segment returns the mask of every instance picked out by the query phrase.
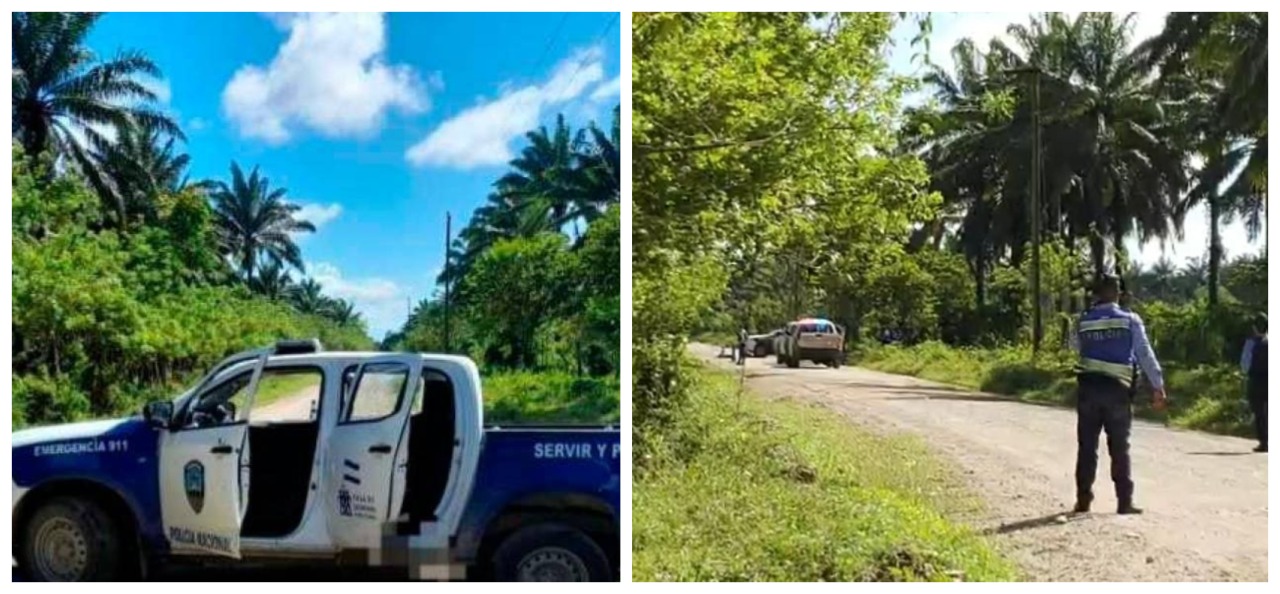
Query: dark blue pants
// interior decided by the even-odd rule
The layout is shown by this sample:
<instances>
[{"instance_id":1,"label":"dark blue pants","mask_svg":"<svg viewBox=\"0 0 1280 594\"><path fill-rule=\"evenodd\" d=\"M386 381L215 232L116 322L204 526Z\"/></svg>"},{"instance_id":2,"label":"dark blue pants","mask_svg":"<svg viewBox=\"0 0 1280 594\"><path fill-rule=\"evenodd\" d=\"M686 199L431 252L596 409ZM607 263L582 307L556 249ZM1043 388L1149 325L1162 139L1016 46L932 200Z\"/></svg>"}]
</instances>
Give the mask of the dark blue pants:
<instances>
[{"instance_id":1,"label":"dark blue pants","mask_svg":"<svg viewBox=\"0 0 1280 594\"><path fill-rule=\"evenodd\" d=\"M1078 453L1075 473L1078 496L1091 496L1097 470L1099 438L1104 429L1107 435L1107 447L1111 465L1111 477L1115 486L1117 498L1121 501L1132 501L1134 487L1131 477L1129 439L1132 422L1131 395L1130 389L1113 379L1099 376L1082 375L1078 377L1077 428Z\"/></svg>"},{"instance_id":2,"label":"dark blue pants","mask_svg":"<svg viewBox=\"0 0 1280 594\"><path fill-rule=\"evenodd\" d=\"M1248 401L1254 417L1256 435L1261 446L1267 447L1267 422L1268 400L1266 391L1267 383L1266 376L1249 377L1247 388Z\"/></svg>"}]
</instances>

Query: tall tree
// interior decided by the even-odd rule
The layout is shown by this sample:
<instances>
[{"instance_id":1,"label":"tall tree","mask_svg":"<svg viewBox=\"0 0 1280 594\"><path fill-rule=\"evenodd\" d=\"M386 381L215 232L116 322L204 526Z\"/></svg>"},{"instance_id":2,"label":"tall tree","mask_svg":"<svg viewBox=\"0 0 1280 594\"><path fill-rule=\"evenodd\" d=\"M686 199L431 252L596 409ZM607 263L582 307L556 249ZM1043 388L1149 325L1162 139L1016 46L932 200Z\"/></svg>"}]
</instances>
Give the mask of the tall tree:
<instances>
[{"instance_id":1,"label":"tall tree","mask_svg":"<svg viewBox=\"0 0 1280 594\"><path fill-rule=\"evenodd\" d=\"M1199 204L1206 204L1210 220L1210 240L1208 265L1209 301L1212 306L1218 303L1223 255L1219 226L1241 216L1251 240L1261 235L1266 209L1267 157L1267 13L1169 13L1162 32L1144 45L1147 62L1161 68L1160 82L1189 106L1186 119L1192 143L1204 162L1198 173L1198 181L1182 206L1183 212Z\"/></svg>"},{"instance_id":2,"label":"tall tree","mask_svg":"<svg viewBox=\"0 0 1280 594\"><path fill-rule=\"evenodd\" d=\"M294 287L292 279L289 273L282 263L278 261L270 261L259 269L258 274L249 280L250 289L259 294L271 300L285 300L293 291Z\"/></svg>"},{"instance_id":3,"label":"tall tree","mask_svg":"<svg viewBox=\"0 0 1280 594\"><path fill-rule=\"evenodd\" d=\"M262 260L287 263L302 271L303 265L300 251L292 236L296 233L316 231L311 222L294 218L301 206L285 201L286 188L271 188L268 178L260 176L256 166L247 178L238 164L231 162L231 183L218 181L212 196L220 245L224 254L236 262L244 279L249 281Z\"/></svg>"},{"instance_id":4,"label":"tall tree","mask_svg":"<svg viewBox=\"0 0 1280 594\"><path fill-rule=\"evenodd\" d=\"M577 162L575 188L575 205L574 214L583 218L589 223L593 221L610 205L619 201L620 181L620 110L615 106L612 126L607 132L599 128L594 122L578 133L574 143L574 151Z\"/></svg>"},{"instance_id":5,"label":"tall tree","mask_svg":"<svg viewBox=\"0 0 1280 594\"><path fill-rule=\"evenodd\" d=\"M294 308L302 314L322 315L327 306L328 300L322 293L322 287L315 279L307 278L295 285L290 293L290 299Z\"/></svg>"},{"instance_id":6,"label":"tall tree","mask_svg":"<svg viewBox=\"0 0 1280 594\"><path fill-rule=\"evenodd\" d=\"M115 143L93 151L93 159L102 174L97 181L102 185L97 190L100 195L111 197L107 201L115 210L119 220L127 222L140 220L153 224L157 219L157 199L162 194L176 194L190 187L203 190L211 188L209 182L191 182L187 173L190 156L180 152L176 145L177 139L145 124L134 124L120 130Z\"/></svg>"},{"instance_id":7,"label":"tall tree","mask_svg":"<svg viewBox=\"0 0 1280 594\"><path fill-rule=\"evenodd\" d=\"M102 150L110 144L109 136L126 128L134 122L179 138L183 133L170 117L152 107L158 97L143 83L146 77L159 78L160 69L141 52L125 49L109 60L99 60L84 43L88 33L101 15L97 13L39 13L13 13L12 92L13 135L19 140L29 158L35 159L48 148L94 180L98 175L89 151Z\"/></svg>"},{"instance_id":8,"label":"tall tree","mask_svg":"<svg viewBox=\"0 0 1280 594\"><path fill-rule=\"evenodd\" d=\"M325 315L340 325L359 324L363 321L360 313L356 311L353 303L343 299L330 299L325 310Z\"/></svg>"},{"instance_id":9,"label":"tall tree","mask_svg":"<svg viewBox=\"0 0 1280 594\"><path fill-rule=\"evenodd\" d=\"M546 219L552 228L558 230L576 217L573 187L575 171L575 156L573 148L573 135L562 114L557 116L553 131L549 132L545 126L525 134L529 143L516 158L509 163L512 171L500 178L495 186L499 195L521 209L528 209L531 217Z\"/></svg>"}]
</instances>

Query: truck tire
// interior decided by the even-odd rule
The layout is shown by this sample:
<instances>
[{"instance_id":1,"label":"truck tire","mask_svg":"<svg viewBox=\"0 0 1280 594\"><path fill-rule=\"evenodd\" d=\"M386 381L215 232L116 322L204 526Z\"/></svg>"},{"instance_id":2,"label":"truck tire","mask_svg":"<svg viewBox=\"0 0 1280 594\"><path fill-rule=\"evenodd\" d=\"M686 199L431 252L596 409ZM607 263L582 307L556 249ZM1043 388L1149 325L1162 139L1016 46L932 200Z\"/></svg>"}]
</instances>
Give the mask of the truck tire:
<instances>
[{"instance_id":1,"label":"truck tire","mask_svg":"<svg viewBox=\"0 0 1280 594\"><path fill-rule=\"evenodd\" d=\"M51 499L33 513L22 528L22 541L17 552L20 568L26 578L35 581L112 581L122 578L127 560L121 556L126 547L119 528L103 507L92 501L76 497L65 496Z\"/></svg>"},{"instance_id":2,"label":"truck tire","mask_svg":"<svg viewBox=\"0 0 1280 594\"><path fill-rule=\"evenodd\" d=\"M788 368L798 368L800 361L797 357L792 356L787 358L786 363Z\"/></svg>"},{"instance_id":3,"label":"truck tire","mask_svg":"<svg viewBox=\"0 0 1280 594\"><path fill-rule=\"evenodd\" d=\"M615 581L608 557L590 537L578 530L565 524L546 523L532 526L518 530L504 540L493 555L493 575L497 581Z\"/></svg>"},{"instance_id":4,"label":"truck tire","mask_svg":"<svg viewBox=\"0 0 1280 594\"><path fill-rule=\"evenodd\" d=\"M763 358L768 355L766 346L762 344L757 344L754 349L754 353L755 357L759 358Z\"/></svg>"},{"instance_id":5,"label":"truck tire","mask_svg":"<svg viewBox=\"0 0 1280 594\"><path fill-rule=\"evenodd\" d=\"M832 360L832 368L835 369L839 369L842 363L842 357L838 357Z\"/></svg>"}]
</instances>

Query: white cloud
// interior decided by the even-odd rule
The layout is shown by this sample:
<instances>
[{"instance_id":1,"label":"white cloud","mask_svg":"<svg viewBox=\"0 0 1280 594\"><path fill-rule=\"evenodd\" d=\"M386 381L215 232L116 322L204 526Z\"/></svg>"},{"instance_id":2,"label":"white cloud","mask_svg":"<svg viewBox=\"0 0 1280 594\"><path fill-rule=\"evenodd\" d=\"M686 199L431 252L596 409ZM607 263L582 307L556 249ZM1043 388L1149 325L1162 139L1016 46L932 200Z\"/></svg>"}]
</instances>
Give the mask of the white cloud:
<instances>
[{"instance_id":1,"label":"white cloud","mask_svg":"<svg viewBox=\"0 0 1280 594\"><path fill-rule=\"evenodd\" d=\"M393 281L376 277L356 279L347 279L335 265L323 262L307 264L308 276L321 285L323 294L352 302L355 308L363 317L372 336L379 339L388 331L399 327L405 321L407 292Z\"/></svg>"},{"instance_id":2,"label":"white cloud","mask_svg":"<svg viewBox=\"0 0 1280 594\"><path fill-rule=\"evenodd\" d=\"M593 47L575 53L557 65L550 76L542 83L504 90L497 99L482 102L445 121L426 137L408 149L406 159L414 165L432 165L468 169L483 166L504 164L513 158L510 142L536 126L543 111L578 98L590 87L603 80L602 47Z\"/></svg>"},{"instance_id":3,"label":"white cloud","mask_svg":"<svg viewBox=\"0 0 1280 594\"><path fill-rule=\"evenodd\" d=\"M395 109L408 113L419 112L428 108L428 98L424 86L413 69L405 65L389 65L386 60L386 28L383 15L375 13L336 14L271 15L272 22L289 32L288 38L268 66L246 65L238 70L222 92L223 110L244 136L261 139L271 143L282 143L303 128L309 128L329 137L368 136L380 127L388 111Z\"/></svg>"},{"instance_id":4,"label":"white cloud","mask_svg":"<svg viewBox=\"0 0 1280 594\"><path fill-rule=\"evenodd\" d=\"M317 204L300 204L301 209L295 213L295 218L301 220L307 221L311 223L318 229L341 214L342 210L341 204L336 203L327 205Z\"/></svg>"},{"instance_id":5,"label":"white cloud","mask_svg":"<svg viewBox=\"0 0 1280 594\"><path fill-rule=\"evenodd\" d=\"M610 80L598 85L589 97L592 102L602 102L620 94L620 75Z\"/></svg>"},{"instance_id":6,"label":"white cloud","mask_svg":"<svg viewBox=\"0 0 1280 594\"><path fill-rule=\"evenodd\" d=\"M197 132L204 130L208 127L208 123L205 119L198 117L193 117L188 123L187 127L190 131Z\"/></svg>"}]
</instances>

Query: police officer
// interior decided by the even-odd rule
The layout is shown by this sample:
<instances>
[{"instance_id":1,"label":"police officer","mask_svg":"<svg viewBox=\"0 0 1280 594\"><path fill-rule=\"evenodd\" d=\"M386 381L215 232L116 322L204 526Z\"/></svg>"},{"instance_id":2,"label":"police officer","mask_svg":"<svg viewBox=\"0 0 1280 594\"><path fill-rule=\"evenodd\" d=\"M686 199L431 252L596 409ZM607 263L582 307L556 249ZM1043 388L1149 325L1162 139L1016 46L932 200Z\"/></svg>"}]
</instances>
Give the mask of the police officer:
<instances>
[{"instance_id":1,"label":"police officer","mask_svg":"<svg viewBox=\"0 0 1280 594\"><path fill-rule=\"evenodd\" d=\"M1153 388L1153 408L1163 409L1166 399L1161 368L1152 351L1142 320L1138 315L1123 308L1118 304L1123 288L1120 277L1109 274L1100 277L1095 285L1095 304L1080 316L1075 337L1079 358L1075 369L1078 384L1077 425L1078 454L1076 468L1077 498L1074 512L1081 513L1089 511L1093 498L1092 488L1098 463L1097 451L1101 432L1106 431L1112 478L1115 485L1119 514L1139 514L1143 512L1133 504L1134 487L1130 471L1129 438L1132 419L1131 401L1136 379L1136 367L1140 366Z\"/></svg>"},{"instance_id":2,"label":"police officer","mask_svg":"<svg viewBox=\"0 0 1280 594\"><path fill-rule=\"evenodd\" d=\"M1259 444L1253 451L1264 453L1268 452L1267 429L1267 412L1268 408L1267 387L1267 350L1268 346L1267 327L1267 317L1264 312L1256 316L1253 323L1253 335L1247 340L1242 352L1241 366L1246 378L1246 393L1248 402L1254 417L1256 434Z\"/></svg>"}]
</instances>

